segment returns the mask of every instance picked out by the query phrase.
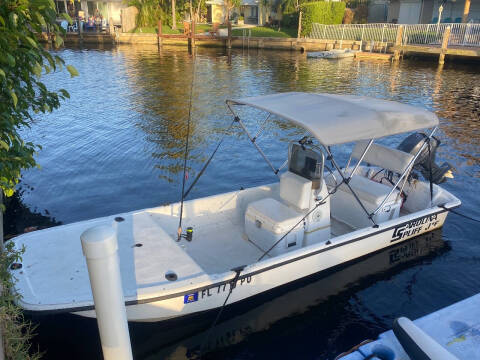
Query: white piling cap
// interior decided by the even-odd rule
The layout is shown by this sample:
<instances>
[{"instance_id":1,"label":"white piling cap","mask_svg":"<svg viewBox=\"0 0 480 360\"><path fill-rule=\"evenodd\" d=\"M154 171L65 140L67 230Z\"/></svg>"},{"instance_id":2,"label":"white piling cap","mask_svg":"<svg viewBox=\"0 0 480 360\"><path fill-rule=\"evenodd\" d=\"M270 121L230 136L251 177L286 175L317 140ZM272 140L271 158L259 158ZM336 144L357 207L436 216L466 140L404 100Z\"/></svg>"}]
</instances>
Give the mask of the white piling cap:
<instances>
[{"instance_id":1,"label":"white piling cap","mask_svg":"<svg viewBox=\"0 0 480 360\"><path fill-rule=\"evenodd\" d=\"M96 259L108 257L117 251L118 247L116 232L111 226L103 225L99 225L84 231L80 237L81 238L83 254L89 259Z\"/></svg>"}]
</instances>

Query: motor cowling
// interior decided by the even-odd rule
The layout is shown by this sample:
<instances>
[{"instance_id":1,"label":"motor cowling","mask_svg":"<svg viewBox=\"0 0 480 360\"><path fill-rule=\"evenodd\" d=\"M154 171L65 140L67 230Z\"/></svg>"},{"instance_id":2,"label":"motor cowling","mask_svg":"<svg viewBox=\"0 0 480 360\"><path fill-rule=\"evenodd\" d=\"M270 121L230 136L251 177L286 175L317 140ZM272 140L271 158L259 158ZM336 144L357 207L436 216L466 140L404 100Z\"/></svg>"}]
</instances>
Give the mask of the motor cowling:
<instances>
[{"instance_id":1,"label":"motor cowling","mask_svg":"<svg viewBox=\"0 0 480 360\"><path fill-rule=\"evenodd\" d=\"M411 176L418 175L414 172L420 173L426 180L430 179L430 163L432 167L431 171L432 179L432 183L439 184L443 182L448 178L453 178L451 170L452 170L452 166L446 162L439 166L435 162L436 152L441 143L439 139L433 136L430 140L430 150L428 144L423 149L415 161ZM411 154L416 155L428 137L423 133L415 133L410 135L406 138L398 145L397 149Z\"/></svg>"}]
</instances>

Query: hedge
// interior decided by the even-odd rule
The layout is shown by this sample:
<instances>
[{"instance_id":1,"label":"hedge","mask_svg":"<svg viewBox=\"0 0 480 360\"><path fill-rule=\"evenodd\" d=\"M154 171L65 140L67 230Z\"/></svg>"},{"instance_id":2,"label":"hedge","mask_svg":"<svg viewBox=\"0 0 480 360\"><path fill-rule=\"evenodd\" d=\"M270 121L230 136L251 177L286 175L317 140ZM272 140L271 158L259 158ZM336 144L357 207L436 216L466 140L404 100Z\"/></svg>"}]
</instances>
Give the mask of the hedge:
<instances>
[{"instance_id":1,"label":"hedge","mask_svg":"<svg viewBox=\"0 0 480 360\"><path fill-rule=\"evenodd\" d=\"M310 34L313 23L330 24L341 24L344 15L346 4L342 1L319 1L315 2L309 2L301 5L302 17L302 24L301 35L304 36Z\"/></svg>"}]
</instances>

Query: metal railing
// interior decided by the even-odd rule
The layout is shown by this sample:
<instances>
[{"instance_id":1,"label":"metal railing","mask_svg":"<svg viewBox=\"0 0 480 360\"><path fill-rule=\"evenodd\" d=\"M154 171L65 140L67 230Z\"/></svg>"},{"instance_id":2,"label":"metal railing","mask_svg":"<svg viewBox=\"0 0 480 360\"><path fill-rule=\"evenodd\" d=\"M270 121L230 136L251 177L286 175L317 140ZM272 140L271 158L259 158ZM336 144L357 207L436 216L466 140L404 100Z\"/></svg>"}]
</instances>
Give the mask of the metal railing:
<instances>
[{"instance_id":1,"label":"metal railing","mask_svg":"<svg viewBox=\"0 0 480 360\"><path fill-rule=\"evenodd\" d=\"M452 23L430 24L420 24L404 25L384 23L364 24L326 25L315 23L314 22L309 38L331 40L349 40L367 42L372 41L379 42L394 43L400 26L404 27L402 39L403 44L433 45L437 45L441 44L445 29L449 26L451 30L450 32L449 45L458 46L480 46L480 24L467 23L467 24Z\"/></svg>"}]
</instances>

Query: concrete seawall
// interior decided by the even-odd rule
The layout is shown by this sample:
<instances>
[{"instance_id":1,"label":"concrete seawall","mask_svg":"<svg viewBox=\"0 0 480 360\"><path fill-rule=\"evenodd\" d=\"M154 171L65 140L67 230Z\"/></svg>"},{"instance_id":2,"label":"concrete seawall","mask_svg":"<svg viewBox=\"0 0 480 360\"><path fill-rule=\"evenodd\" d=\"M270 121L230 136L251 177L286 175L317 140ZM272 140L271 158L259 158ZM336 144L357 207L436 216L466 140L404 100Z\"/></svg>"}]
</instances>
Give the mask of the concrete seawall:
<instances>
[{"instance_id":1,"label":"concrete seawall","mask_svg":"<svg viewBox=\"0 0 480 360\"><path fill-rule=\"evenodd\" d=\"M237 48L266 49L304 51L318 51L336 49L342 48L347 49L359 50L361 45L363 51L370 51L373 45L373 51L380 52L384 52L387 44L387 52L392 52L391 48L394 44L389 44L377 42L373 44L359 41L343 40L302 39L274 37L232 37L232 47ZM120 33L114 35L102 34L92 34L84 33L81 38L78 34L67 34L65 41L66 44L78 44L82 43L89 44L158 44L158 38L156 34ZM227 38L220 37L213 37L201 35L195 38L196 46L215 47L226 47ZM161 40L163 45L176 45L187 46L188 42L188 38L172 37L163 37Z\"/></svg>"}]
</instances>

